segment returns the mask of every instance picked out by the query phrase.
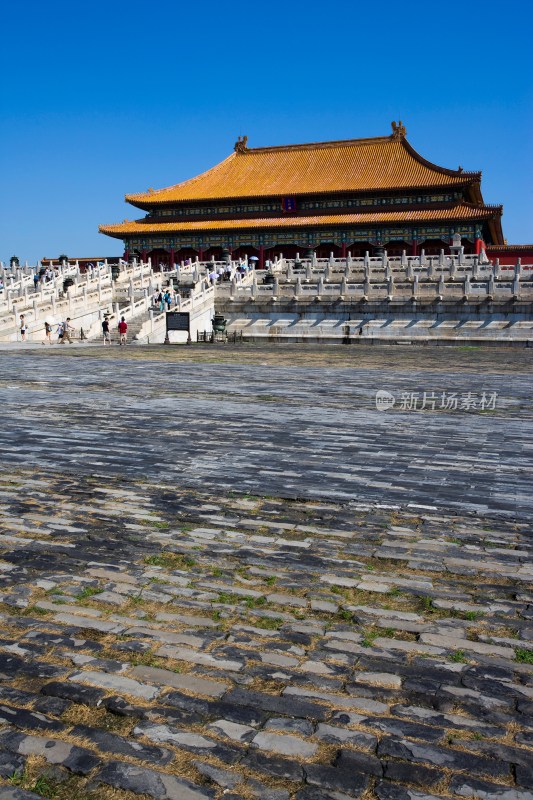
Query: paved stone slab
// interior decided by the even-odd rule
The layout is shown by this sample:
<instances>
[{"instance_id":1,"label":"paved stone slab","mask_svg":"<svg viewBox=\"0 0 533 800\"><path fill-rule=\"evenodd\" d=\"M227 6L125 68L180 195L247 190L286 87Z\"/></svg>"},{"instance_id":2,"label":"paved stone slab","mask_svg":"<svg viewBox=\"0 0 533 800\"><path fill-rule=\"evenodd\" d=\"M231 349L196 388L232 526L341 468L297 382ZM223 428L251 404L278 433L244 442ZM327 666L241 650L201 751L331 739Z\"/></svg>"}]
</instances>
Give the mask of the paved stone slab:
<instances>
[{"instance_id":1,"label":"paved stone slab","mask_svg":"<svg viewBox=\"0 0 533 800\"><path fill-rule=\"evenodd\" d=\"M263 732L256 735L252 741L252 745L261 750L269 751L284 756L298 758L311 758L316 752L318 746L294 736L285 736L281 734Z\"/></svg>"},{"instance_id":2,"label":"paved stone slab","mask_svg":"<svg viewBox=\"0 0 533 800\"><path fill-rule=\"evenodd\" d=\"M70 676L68 680L79 683L84 683L101 688L115 690L130 695L148 700L154 699L161 692L157 688L143 684L135 680L122 676L113 675L106 673L89 670L77 673Z\"/></svg>"},{"instance_id":3,"label":"paved stone slab","mask_svg":"<svg viewBox=\"0 0 533 800\"><path fill-rule=\"evenodd\" d=\"M221 697L228 688L228 684L221 683L187 674L181 674L162 669L151 667L137 666L131 670L131 676L147 682L162 686L168 686L179 689L184 689L202 695L213 697Z\"/></svg>"},{"instance_id":4,"label":"paved stone slab","mask_svg":"<svg viewBox=\"0 0 533 800\"><path fill-rule=\"evenodd\" d=\"M213 791L204 787L196 786L190 782L172 775L118 761L111 761L100 770L93 780L94 785L103 784L111 785L116 788L146 794L155 800L205 800L214 796Z\"/></svg>"}]
</instances>

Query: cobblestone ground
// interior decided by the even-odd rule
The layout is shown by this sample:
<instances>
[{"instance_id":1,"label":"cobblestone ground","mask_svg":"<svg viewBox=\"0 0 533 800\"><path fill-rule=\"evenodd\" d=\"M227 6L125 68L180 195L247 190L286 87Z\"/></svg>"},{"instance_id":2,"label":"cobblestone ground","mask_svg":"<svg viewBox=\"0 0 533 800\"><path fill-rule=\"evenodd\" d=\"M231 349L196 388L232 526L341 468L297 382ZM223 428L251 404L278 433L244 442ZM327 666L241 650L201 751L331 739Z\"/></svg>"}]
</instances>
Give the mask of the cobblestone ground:
<instances>
[{"instance_id":1,"label":"cobblestone ground","mask_svg":"<svg viewBox=\"0 0 533 800\"><path fill-rule=\"evenodd\" d=\"M339 347L223 350L84 351L3 354L0 393L2 408L0 492L0 800L140 800L198 800L223 797L232 800L430 800L434 798L533 800L533 569L531 529L531 359L528 351L345 350ZM497 408L486 411L376 411L373 397L378 388L394 392L497 392Z\"/></svg>"}]
</instances>

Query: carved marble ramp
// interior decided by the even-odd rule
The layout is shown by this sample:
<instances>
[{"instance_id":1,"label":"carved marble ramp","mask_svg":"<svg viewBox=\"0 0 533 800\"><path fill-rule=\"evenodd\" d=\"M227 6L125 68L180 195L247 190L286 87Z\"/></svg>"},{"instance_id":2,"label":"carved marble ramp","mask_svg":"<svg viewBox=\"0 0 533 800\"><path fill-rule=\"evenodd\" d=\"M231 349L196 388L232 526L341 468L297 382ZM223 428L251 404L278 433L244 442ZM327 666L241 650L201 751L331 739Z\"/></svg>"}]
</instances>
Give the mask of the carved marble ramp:
<instances>
[{"instance_id":1,"label":"carved marble ramp","mask_svg":"<svg viewBox=\"0 0 533 800\"><path fill-rule=\"evenodd\" d=\"M227 363L151 362L140 356L6 356L0 386L3 414L0 478L0 800L240 800L533 800L533 547L531 535L531 407L529 374L502 362L502 353L489 363L481 355L438 354L406 353L404 365L390 352L374 355L374 367L362 353L359 367L315 363L305 374L296 354L294 366ZM369 409L375 388L499 391L503 402L495 414L387 413Z\"/></svg>"}]
</instances>

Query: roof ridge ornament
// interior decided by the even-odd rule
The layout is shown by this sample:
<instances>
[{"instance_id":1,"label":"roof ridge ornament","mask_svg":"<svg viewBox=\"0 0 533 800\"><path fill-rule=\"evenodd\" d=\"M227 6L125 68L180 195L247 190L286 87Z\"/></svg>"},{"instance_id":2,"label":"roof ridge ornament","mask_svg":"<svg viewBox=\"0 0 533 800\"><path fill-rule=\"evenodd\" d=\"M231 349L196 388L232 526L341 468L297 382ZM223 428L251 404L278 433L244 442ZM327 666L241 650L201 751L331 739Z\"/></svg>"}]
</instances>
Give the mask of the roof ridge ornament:
<instances>
[{"instance_id":1,"label":"roof ridge ornament","mask_svg":"<svg viewBox=\"0 0 533 800\"><path fill-rule=\"evenodd\" d=\"M394 121L391 122L392 132L391 139L396 140L400 140L406 136L406 129L401 120L397 123Z\"/></svg>"},{"instance_id":2,"label":"roof ridge ornament","mask_svg":"<svg viewBox=\"0 0 533 800\"><path fill-rule=\"evenodd\" d=\"M248 136L239 136L237 141L234 146L235 152L241 154L246 153L248 149L247 146Z\"/></svg>"}]
</instances>

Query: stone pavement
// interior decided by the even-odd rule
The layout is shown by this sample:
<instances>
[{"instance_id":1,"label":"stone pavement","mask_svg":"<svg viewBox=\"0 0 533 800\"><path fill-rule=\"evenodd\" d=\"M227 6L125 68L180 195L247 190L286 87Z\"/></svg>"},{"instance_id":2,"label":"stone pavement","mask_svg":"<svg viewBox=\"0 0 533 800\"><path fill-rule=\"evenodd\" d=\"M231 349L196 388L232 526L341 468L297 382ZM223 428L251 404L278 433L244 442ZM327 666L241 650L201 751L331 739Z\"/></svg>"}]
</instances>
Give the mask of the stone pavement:
<instances>
[{"instance_id":1,"label":"stone pavement","mask_svg":"<svg viewBox=\"0 0 533 800\"><path fill-rule=\"evenodd\" d=\"M333 352L327 364L281 366L261 351L266 368L225 356L212 365L174 352L151 362L137 352L73 357L3 356L0 388L3 412L0 510L0 800L134 800L198 800L223 797L232 800L425 800L468 797L533 800L533 551L528 503L531 409L525 371L479 354L476 384L474 353L457 354L452 371L441 355L418 353L417 376L407 362L415 353L362 355L356 371ZM370 410L378 376L379 388L478 391L483 387L501 393L501 405L493 414ZM418 457L429 470L447 452L452 458L438 482L399 491L366 468L388 452L391 466L404 457L404 470L393 478L404 481L410 461L414 484L424 468L417 466L413 436L419 436ZM322 438L338 424L338 451ZM513 506L504 504L507 489L518 499ZM357 462L362 470L337 474Z\"/></svg>"},{"instance_id":2,"label":"stone pavement","mask_svg":"<svg viewBox=\"0 0 533 800\"><path fill-rule=\"evenodd\" d=\"M298 347L234 351L237 357L252 350L256 363L209 363L171 358L194 358L195 352L215 360L223 348L192 349L192 357L182 353L188 348L158 348L162 361L150 360L144 347L130 350L77 348L1 355L0 400L4 422L16 418L16 425L5 424L0 432L3 460L6 465L148 477L194 487L220 487L292 497L408 502L460 510L529 514L533 512L531 452L533 447L531 368L533 351L445 350L431 353L417 348L323 348L325 362L313 367L297 361L284 366L272 361L278 353L298 356ZM374 400L378 389L391 391L399 399L402 392L498 394L496 411L377 411ZM520 369L510 373L505 361L521 361ZM485 361L481 367L477 363L478 351L484 353Z\"/></svg>"}]
</instances>

